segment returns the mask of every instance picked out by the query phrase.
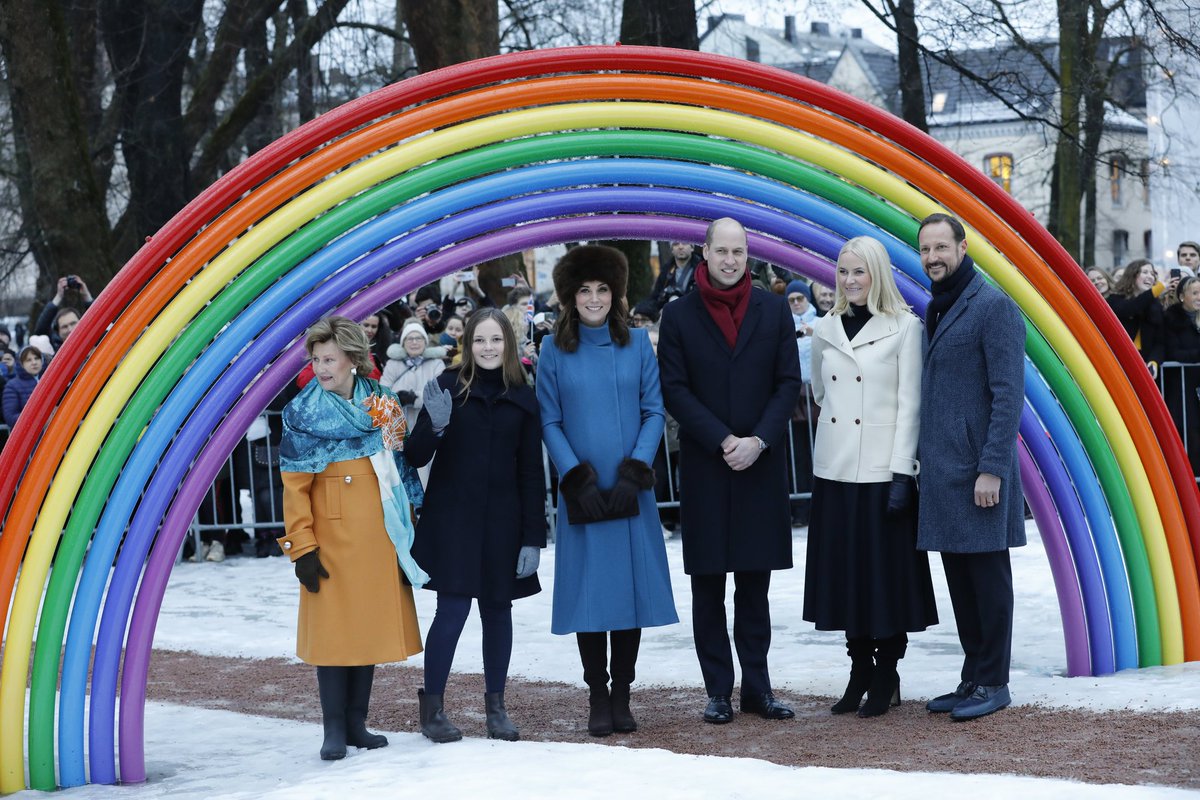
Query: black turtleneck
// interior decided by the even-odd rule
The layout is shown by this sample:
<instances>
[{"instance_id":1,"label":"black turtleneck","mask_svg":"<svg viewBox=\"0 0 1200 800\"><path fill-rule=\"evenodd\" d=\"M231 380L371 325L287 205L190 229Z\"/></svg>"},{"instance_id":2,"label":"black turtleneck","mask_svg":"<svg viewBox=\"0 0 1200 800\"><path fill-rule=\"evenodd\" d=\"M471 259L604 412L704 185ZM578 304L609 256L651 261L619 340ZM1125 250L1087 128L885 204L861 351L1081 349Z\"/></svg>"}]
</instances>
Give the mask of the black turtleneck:
<instances>
[{"instance_id":1,"label":"black turtleneck","mask_svg":"<svg viewBox=\"0 0 1200 800\"><path fill-rule=\"evenodd\" d=\"M492 369L481 369L476 365L475 375L472 384L472 393L476 393L484 399L491 400L500 395L505 389L503 378L503 366Z\"/></svg>"},{"instance_id":2,"label":"black turtleneck","mask_svg":"<svg viewBox=\"0 0 1200 800\"><path fill-rule=\"evenodd\" d=\"M867 305L852 305L848 306L847 311L840 315L843 328L848 340L851 342L873 316Z\"/></svg>"}]
</instances>

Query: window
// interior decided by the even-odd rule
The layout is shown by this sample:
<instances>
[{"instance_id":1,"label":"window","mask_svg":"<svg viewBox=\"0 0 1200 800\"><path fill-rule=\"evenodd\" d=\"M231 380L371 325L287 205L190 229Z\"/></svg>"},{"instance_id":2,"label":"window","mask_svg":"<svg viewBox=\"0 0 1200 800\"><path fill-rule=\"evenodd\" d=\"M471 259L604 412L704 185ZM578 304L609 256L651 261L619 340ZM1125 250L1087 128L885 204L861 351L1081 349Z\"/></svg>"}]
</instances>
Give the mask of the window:
<instances>
[{"instance_id":1,"label":"window","mask_svg":"<svg viewBox=\"0 0 1200 800\"><path fill-rule=\"evenodd\" d=\"M1124 265L1128 257L1129 249L1129 235L1127 231L1118 229L1113 231L1112 236L1112 255L1114 268Z\"/></svg>"},{"instance_id":2,"label":"window","mask_svg":"<svg viewBox=\"0 0 1200 800\"><path fill-rule=\"evenodd\" d=\"M1011 153L999 153L986 156L984 160L984 169L990 178L1006 192L1011 194L1011 182L1013 170L1013 157Z\"/></svg>"},{"instance_id":3,"label":"window","mask_svg":"<svg viewBox=\"0 0 1200 800\"><path fill-rule=\"evenodd\" d=\"M1110 163L1110 190L1112 205L1114 207L1122 207L1125 201L1123 179L1124 175L1127 170L1126 160L1123 156L1114 155Z\"/></svg>"},{"instance_id":4,"label":"window","mask_svg":"<svg viewBox=\"0 0 1200 800\"><path fill-rule=\"evenodd\" d=\"M1152 260L1153 256L1153 251L1152 246L1153 242L1151 230L1145 230L1143 234L1143 241L1144 257L1147 259Z\"/></svg>"},{"instance_id":5,"label":"window","mask_svg":"<svg viewBox=\"0 0 1200 800\"><path fill-rule=\"evenodd\" d=\"M947 92L941 91L934 93L931 106L932 113L941 113L945 108L947 102L948 96Z\"/></svg>"},{"instance_id":6,"label":"window","mask_svg":"<svg viewBox=\"0 0 1200 800\"><path fill-rule=\"evenodd\" d=\"M746 60L752 62L759 62L761 58L760 51L760 45L758 41L750 37L746 37L745 41L746 51Z\"/></svg>"}]
</instances>

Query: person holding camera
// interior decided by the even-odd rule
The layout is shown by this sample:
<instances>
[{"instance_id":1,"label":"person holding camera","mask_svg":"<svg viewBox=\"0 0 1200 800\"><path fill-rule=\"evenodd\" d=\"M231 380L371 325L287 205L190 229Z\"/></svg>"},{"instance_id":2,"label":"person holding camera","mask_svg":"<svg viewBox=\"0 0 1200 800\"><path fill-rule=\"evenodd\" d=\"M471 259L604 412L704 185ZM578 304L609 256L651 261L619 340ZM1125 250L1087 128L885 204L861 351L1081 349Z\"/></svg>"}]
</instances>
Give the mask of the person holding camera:
<instances>
[{"instance_id":1,"label":"person holding camera","mask_svg":"<svg viewBox=\"0 0 1200 800\"><path fill-rule=\"evenodd\" d=\"M56 352L76 326L82 314L76 308L63 305L68 292L77 294L84 312L93 303L93 297L85 282L76 275L59 277L54 298L44 306L35 326L33 334L48 336L52 346Z\"/></svg>"}]
</instances>

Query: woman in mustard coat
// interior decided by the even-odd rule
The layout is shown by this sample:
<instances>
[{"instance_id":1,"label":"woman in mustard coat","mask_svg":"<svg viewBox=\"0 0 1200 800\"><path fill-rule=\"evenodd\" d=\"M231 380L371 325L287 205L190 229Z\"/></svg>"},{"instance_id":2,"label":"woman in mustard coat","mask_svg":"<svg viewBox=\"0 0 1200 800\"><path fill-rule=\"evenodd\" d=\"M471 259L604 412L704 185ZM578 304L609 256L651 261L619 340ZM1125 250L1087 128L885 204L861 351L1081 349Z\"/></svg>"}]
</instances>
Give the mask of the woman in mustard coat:
<instances>
[{"instance_id":1,"label":"woman in mustard coat","mask_svg":"<svg viewBox=\"0 0 1200 800\"><path fill-rule=\"evenodd\" d=\"M402 660L422 650L411 587L402 582L401 569L415 586L428 580L409 555L413 537L408 497L393 450L403 446L403 412L394 396L375 381L360 377L370 371L369 346L360 326L345 317L328 317L310 327L305 341L316 376L283 411L284 433L280 449L286 535L279 540L302 585L297 634L297 657L316 666L324 729L321 759L343 759L348 745L373 749L387 745L386 737L369 733L365 726L375 664Z\"/></svg>"}]
</instances>

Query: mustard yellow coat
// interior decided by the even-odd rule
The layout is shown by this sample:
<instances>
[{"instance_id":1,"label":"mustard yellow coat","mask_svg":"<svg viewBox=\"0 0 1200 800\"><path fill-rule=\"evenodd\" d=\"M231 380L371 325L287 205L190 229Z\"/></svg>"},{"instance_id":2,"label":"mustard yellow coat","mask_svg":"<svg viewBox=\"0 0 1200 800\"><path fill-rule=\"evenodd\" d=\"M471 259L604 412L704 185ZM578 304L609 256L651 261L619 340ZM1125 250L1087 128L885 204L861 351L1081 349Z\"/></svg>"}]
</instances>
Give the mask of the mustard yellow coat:
<instances>
[{"instance_id":1,"label":"mustard yellow coat","mask_svg":"<svg viewBox=\"0 0 1200 800\"><path fill-rule=\"evenodd\" d=\"M321 579L319 592L311 593L301 585L297 633L297 656L306 663L322 666L356 666L401 661L423 649L410 585L402 583L396 551L386 532L377 478L367 457L329 464L321 474L282 472L286 534L279 542L292 561L319 547L321 562L331 577Z\"/></svg>"}]
</instances>

